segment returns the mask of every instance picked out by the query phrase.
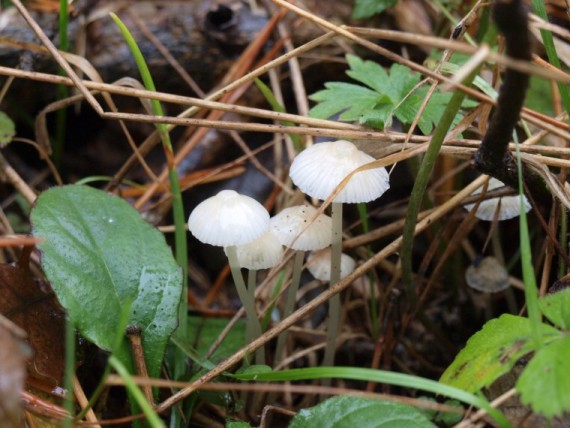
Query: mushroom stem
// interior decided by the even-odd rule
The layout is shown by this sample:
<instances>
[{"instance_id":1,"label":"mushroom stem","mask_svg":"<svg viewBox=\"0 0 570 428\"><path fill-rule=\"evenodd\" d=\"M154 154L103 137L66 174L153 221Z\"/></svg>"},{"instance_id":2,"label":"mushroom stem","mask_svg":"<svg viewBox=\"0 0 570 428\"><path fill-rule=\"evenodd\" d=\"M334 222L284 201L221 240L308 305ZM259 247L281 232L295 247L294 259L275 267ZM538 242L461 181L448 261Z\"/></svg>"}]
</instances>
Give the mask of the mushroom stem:
<instances>
[{"instance_id":1,"label":"mushroom stem","mask_svg":"<svg viewBox=\"0 0 570 428\"><path fill-rule=\"evenodd\" d=\"M251 331L254 338L259 338L262 334L261 326L257 317L257 313L254 304L254 300L250 299L243 277L241 273L235 246L227 246L226 250L232 274L238 295L246 312L246 331ZM265 354L263 346L256 353L256 364L265 364Z\"/></svg>"},{"instance_id":2,"label":"mushroom stem","mask_svg":"<svg viewBox=\"0 0 570 428\"><path fill-rule=\"evenodd\" d=\"M296 251L295 254L291 284L288 291L285 308L281 318L282 320L288 317L293 312L296 301L296 295L299 287L305 251ZM279 335L276 347L274 362L275 367L281 360L288 334L288 330L285 330Z\"/></svg>"},{"instance_id":3,"label":"mushroom stem","mask_svg":"<svg viewBox=\"0 0 570 428\"><path fill-rule=\"evenodd\" d=\"M250 301L255 302L255 294L257 274L257 270L251 268L248 272L248 277L247 288L248 294ZM255 339L255 335L251 329L250 323L246 323L246 342L248 343L254 339Z\"/></svg>"},{"instance_id":4,"label":"mushroom stem","mask_svg":"<svg viewBox=\"0 0 570 428\"><path fill-rule=\"evenodd\" d=\"M342 244L342 203L336 202L332 202L332 232L331 255L331 263L330 286L332 286L340 280ZM323 366L333 366L336 348L336 341L339 330L340 322L340 296L337 294L330 299L329 304L329 316L327 324L327 337L324 357L323 362Z\"/></svg>"}]
</instances>

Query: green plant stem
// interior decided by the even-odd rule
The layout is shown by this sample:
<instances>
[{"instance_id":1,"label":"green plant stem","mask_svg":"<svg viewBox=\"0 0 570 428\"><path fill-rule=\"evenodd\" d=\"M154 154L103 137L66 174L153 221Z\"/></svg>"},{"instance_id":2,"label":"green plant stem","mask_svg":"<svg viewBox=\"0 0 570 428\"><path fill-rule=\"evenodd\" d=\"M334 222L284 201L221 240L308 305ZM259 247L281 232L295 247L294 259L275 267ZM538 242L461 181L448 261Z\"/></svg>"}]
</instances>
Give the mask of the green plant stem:
<instances>
[{"instance_id":1,"label":"green plant stem","mask_svg":"<svg viewBox=\"0 0 570 428\"><path fill-rule=\"evenodd\" d=\"M541 35L549 62L559 69L561 66L554 43L551 31L540 29ZM567 219L565 215L565 209L562 205L561 210L560 234L559 232L561 248L566 248L567 244L567 238L566 234L567 224ZM560 83L557 83L561 97L563 106L566 112L570 112L570 95L568 86ZM547 12L544 4L544 0L532 0L532 6L536 14L541 18L548 22ZM559 263L559 277L564 276L567 272L567 267L564 262L562 258Z\"/></svg>"},{"instance_id":2,"label":"green plant stem","mask_svg":"<svg viewBox=\"0 0 570 428\"><path fill-rule=\"evenodd\" d=\"M255 302L255 294L257 275L257 270L252 269L248 271L248 277L247 288L249 299L250 301ZM246 331L246 340L248 341L254 338L253 331ZM249 323L246 325L246 329L248 330L252 327Z\"/></svg>"},{"instance_id":3,"label":"green plant stem","mask_svg":"<svg viewBox=\"0 0 570 428\"><path fill-rule=\"evenodd\" d=\"M561 68L561 66L557 52L554 43L552 33L547 30L541 29L540 31L548 59L551 64L557 68ZM570 112L570 92L568 86L562 83L558 83L558 88L561 96L562 102L566 112ZM532 0L532 6L535 12L539 17L548 22L548 18L544 2L544 0Z\"/></svg>"},{"instance_id":4,"label":"green plant stem","mask_svg":"<svg viewBox=\"0 0 570 428\"><path fill-rule=\"evenodd\" d=\"M117 325L117 329L111 350L111 355L117 353L124 342L124 334L127 328L128 320L131 311L132 303L128 302L121 307L121 316ZM81 420L85 416L89 409L93 408L100 395L107 386L106 383L107 378L111 370L108 360L107 363L100 379L86 406L79 412L75 418L77 421Z\"/></svg>"},{"instance_id":5,"label":"green plant stem","mask_svg":"<svg viewBox=\"0 0 570 428\"><path fill-rule=\"evenodd\" d=\"M289 289L287 292L287 298L285 307L281 319L285 319L293 312L295 305L297 292L299 287L305 251L295 251L293 270L291 282ZM279 335L277 342L274 361L274 366L281 362L283 352L285 348L286 340L287 342L288 331L286 330Z\"/></svg>"},{"instance_id":6,"label":"green plant stem","mask_svg":"<svg viewBox=\"0 0 570 428\"><path fill-rule=\"evenodd\" d=\"M331 286L339 282L341 270L342 234L342 203L332 202L332 232L331 255L331 269L330 284ZM329 300L329 315L327 325L327 334L325 352L323 362L323 366L334 366L334 360L336 349L336 340L339 332L341 311L340 308L340 295L336 294Z\"/></svg>"},{"instance_id":7,"label":"green plant stem","mask_svg":"<svg viewBox=\"0 0 570 428\"><path fill-rule=\"evenodd\" d=\"M238 294L246 313L246 332L250 332L255 337L251 338L246 338L248 343L254 338L259 338L262 334L261 326L258 319L254 301L250 299L243 277L240 270L239 263L235 246L228 246L230 247L225 247L234 281ZM261 347L256 353L256 364L265 364L265 356L264 347Z\"/></svg>"},{"instance_id":8,"label":"green plant stem","mask_svg":"<svg viewBox=\"0 0 570 428\"><path fill-rule=\"evenodd\" d=\"M503 414L498 410L492 407L488 401L482 396L477 396L463 390L428 379L407 374L374 369L355 367L315 367L317 368L294 369L275 372L248 374L236 374L231 376L237 379L244 380L271 381L300 381L316 379L332 378L367 381L375 382L415 389L449 397L485 410L502 428L507 428L511 426Z\"/></svg>"},{"instance_id":9,"label":"green plant stem","mask_svg":"<svg viewBox=\"0 0 570 428\"><path fill-rule=\"evenodd\" d=\"M370 302L369 300L370 307L371 329L374 340L377 340L379 336L378 313L378 303L375 298L377 298L372 273L368 273L368 278L370 294ZM364 203L359 203L358 206L359 217L361 221L363 233L369 233L369 225L366 204ZM369 258L373 255L370 246L367 244L365 248Z\"/></svg>"},{"instance_id":10,"label":"green plant stem","mask_svg":"<svg viewBox=\"0 0 570 428\"><path fill-rule=\"evenodd\" d=\"M73 386L75 373L75 328L69 317L66 317L65 332L65 372L64 385L66 393L66 398L63 406L70 416L63 421L62 426L65 428L71 428L73 425L73 415L75 411L74 406L75 401L74 398Z\"/></svg>"},{"instance_id":11,"label":"green plant stem","mask_svg":"<svg viewBox=\"0 0 570 428\"><path fill-rule=\"evenodd\" d=\"M462 91L456 90L453 95L433 133L429 146L422 162L415 180L407 210L403 234L403 241L400 255L402 264L402 278L405 285L409 303L412 308L416 307L417 299L413 282L413 268L412 259L414 235L415 228L420 207L436 160L447 133L466 95ZM469 86L478 73L478 68L468 76L463 83Z\"/></svg>"},{"instance_id":12,"label":"green plant stem","mask_svg":"<svg viewBox=\"0 0 570 428\"><path fill-rule=\"evenodd\" d=\"M160 428L165 427L165 425L155 412L150 404L145 398L141 390L136 384L126 368L124 366L116 357L112 355L109 358L108 362L113 368L124 380L126 387L130 394L136 401L142 410L146 417L146 420L151 427L156 428Z\"/></svg>"},{"instance_id":13,"label":"green plant stem","mask_svg":"<svg viewBox=\"0 0 570 428\"><path fill-rule=\"evenodd\" d=\"M188 264L187 242L185 229L186 221L177 170L173 160L174 158L172 145L167 126L163 124L155 124L160 135L168 167L168 175L171 189L173 213L175 228L175 257L183 272L183 289L179 309L179 334L183 337L187 337L187 328ZM142 78L145 88L150 91L157 91L149 69L143 56L137 44L129 30L115 14L111 13L112 18L121 31L132 53ZM176 351L174 370L176 379L186 372L185 355L181 352ZM157 100L150 100L153 113L158 116L164 115L161 103Z\"/></svg>"},{"instance_id":14,"label":"green plant stem","mask_svg":"<svg viewBox=\"0 0 570 428\"><path fill-rule=\"evenodd\" d=\"M532 336L535 343L535 348L538 352L543 346L541 327L541 314L538 301L538 289L536 283L535 275L532 263L532 257L526 212L524 205L524 193L522 173L522 163L520 153L518 138L514 135L516 146L516 156L518 172L518 181L520 205L520 219L519 223L521 255L521 260L525 298Z\"/></svg>"}]
</instances>

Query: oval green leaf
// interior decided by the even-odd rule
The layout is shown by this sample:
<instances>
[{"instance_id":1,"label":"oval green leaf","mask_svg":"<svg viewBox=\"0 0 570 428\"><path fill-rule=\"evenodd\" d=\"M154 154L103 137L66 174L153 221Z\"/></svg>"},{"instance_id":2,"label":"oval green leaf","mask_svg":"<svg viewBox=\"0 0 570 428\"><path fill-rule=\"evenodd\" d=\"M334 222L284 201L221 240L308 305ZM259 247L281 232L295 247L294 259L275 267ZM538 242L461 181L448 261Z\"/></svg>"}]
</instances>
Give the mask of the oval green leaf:
<instances>
[{"instance_id":1,"label":"oval green leaf","mask_svg":"<svg viewBox=\"0 0 570 428\"><path fill-rule=\"evenodd\" d=\"M338 396L329 399L311 408L301 410L293 419L288 428L308 428L319 427L342 428L352 428L356 427L363 428L397 427L402 428L432 428L436 426L422 413L413 407L403 404L366 398L347 396Z\"/></svg>"},{"instance_id":2,"label":"oval green leaf","mask_svg":"<svg viewBox=\"0 0 570 428\"><path fill-rule=\"evenodd\" d=\"M5 112L0 111L0 147L8 145L11 141L15 134L15 127L14 123L9 116L4 113Z\"/></svg>"},{"instance_id":3,"label":"oval green leaf","mask_svg":"<svg viewBox=\"0 0 570 428\"><path fill-rule=\"evenodd\" d=\"M177 310L182 290L182 275L162 234L143 220L139 213L122 199L86 186L70 185L47 190L39 196L31 214L33 236L44 239L40 245L42 267L58 298L76 327L83 336L102 348L111 349L123 306L131 303L128 326L140 326L147 368L151 377L158 375L168 339L177 325Z\"/></svg>"}]
</instances>

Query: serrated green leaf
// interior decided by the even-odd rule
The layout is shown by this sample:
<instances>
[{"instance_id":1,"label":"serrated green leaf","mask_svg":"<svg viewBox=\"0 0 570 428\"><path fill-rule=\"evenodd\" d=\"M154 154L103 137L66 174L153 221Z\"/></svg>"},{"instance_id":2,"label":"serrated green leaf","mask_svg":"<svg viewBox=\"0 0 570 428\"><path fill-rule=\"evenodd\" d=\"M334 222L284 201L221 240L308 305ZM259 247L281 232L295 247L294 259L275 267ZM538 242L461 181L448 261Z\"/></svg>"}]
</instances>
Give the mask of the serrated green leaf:
<instances>
[{"instance_id":1,"label":"serrated green leaf","mask_svg":"<svg viewBox=\"0 0 570 428\"><path fill-rule=\"evenodd\" d=\"M375 62L368 60L362 60L359 56L349 54L345 56L350 69L346 71L347 75L353 79L362 83L380 94L385 93L387 87L390 83L389 76L385 69Z\"/></svg>"},{"instance_id":2,"label":"serrated green leaf","mask_svg":"<svg viewBox=\"0 0 570 428\"><path fill-rule=\"evenodd\" d=\"M540 413L547 417L559 416L570 410L570 337L566 336L543 347L532 359L522 373L516 385L516 389L520 393L521 403L529 405L535 412Z\"/></svg>"},{"instance_id":3,"label":"serrated green leaf","mask_svg":"<svg viewBox=\"0 0 570 428\"><path fill-rule=\"evenodd\" d=\"M539 304L541 311L544 315L549 320L555 325L566 330L570 330L570 289L565 289L563 290L549 294L539 300Z\"/></svg>"},{"instance_id":4,"label":"serrated green leaf","mask_svg":"<svg viewBox=\"0 0 570 428\"><path fill-rule=\"evenodd\" d=\"M41 252L41 265L59 300L68 313L71 320L82 335L100 347L108 349L112 347L122 306L130 302L131 308L128 325L141 327L146 362L150 376L158 376L167 341L177 324L177 310L181 295L182 275L162 234L143 220L139 213L122 199L86 186L70 185L47 190L39 196L31 212L32 234L44 240L38 246Z\"/></svg>"},{"instance_id":5,"label":"serrated green leaf","mask_svg":"<svg viewBox=\"0 0 570 428\"><path fill-rule=\"evenodd\" d=\"M353 55L347 55L347 61L350 69L346 72L349 77L367 86L363 86L342 82L327 82L324 89L310 96L312 100L320 102L310 110L309 114L314 117L327 119L334 115L342 112L339 119L345 121L358 121L362 124L379 129L391 125L393 115L404 124L411 124L418 112L427 92L427 88L423 87L418 90L411 92L420 80L420 75L399 64L393 64L388 72L378 64L372 61L362 59ZM435 92L420 118L418 124L421 131L426 135L430 134L433 129L434 125L438 123L451 97L451 93L443 93ZM456 115L455 124L461 119L462 115ZM463 107L474 105L466 102Z\"/></svg>"},{"instance_id":6,"label":"serrated green leaf","mask_svg":"<svg viewBox=\"0 0 570 428\"><path fill-rule=\"evenodd\" d=\"M373 109L379 100L379 94L376 92L358 85L341 82L330 82L325 84L326 89L320 91L310 96L310 99L321 102L311 109L309 113L311 117L326 119L342 111L341 120L350 121L358 120L359 116L367 111Z\"/></svg>"},{"instance_id":7,"label":"serrated green leaf","mask_svg":"<svg viewBox=\"0 0 570 428\"><path fill-rule=\"evenodd\" d=\"M411 428L431 428L436 427L424 414L412 407L404 404L365 398L348 396L338 396L329 399L311 408L301 410L290 423L289 428L308 428L319 427L342 428L371 428L388 427Z\"/></svg>"},{"instance_id":8,"label":"serrated green leaf","mask_svg":"<svg viewBox=\"0 0 570 428\"><path fill-rule=\"evenodd\" d=\"M487 322L480 331L473 335L441 377L440 382L451 385L469 392L474 392L490 385L500 376L508 372L513 366L517 360L526 354L535 350L530 325L528 318L505 314L500 317ZM541 324L543 341L547 342L560 335L559 331L549 325Z\"/></svg>"},{"instance_id":9,"label":"serrated green leaf","mask_svg":"<svg viewBox=\"0 0 570 428\"><path fill-rule=\"evenodd\" d=\"M380 13L396 4L398 0L356 0L355 6L353 10L352 19L363 19L368 18L376 14Z\"/></svg>"},{"instance_id":10,"label":"serrated green leaf","mask_svg":"<svg viewBox=\"0 0 570 428\"><path fill-rule=\"evenodd\" d=\"M0 111L0 147L5 146L10 143L15 134L15 127L14 123L9 116L4 113Z\"/></svg>"},{"instance_id":11,"label":"serrated green leaf","mask_svg":"<svg viewBox=\"0 0 570 428\"><path fill-rule=\"evenodd\" d=\"M384 92L390 97L395 104L399 103L418 83L420 80L420 75L407 67L396 63L391 66L389 71L390 81L388 86L384 88Z\"/></svg>"}]
</instances>

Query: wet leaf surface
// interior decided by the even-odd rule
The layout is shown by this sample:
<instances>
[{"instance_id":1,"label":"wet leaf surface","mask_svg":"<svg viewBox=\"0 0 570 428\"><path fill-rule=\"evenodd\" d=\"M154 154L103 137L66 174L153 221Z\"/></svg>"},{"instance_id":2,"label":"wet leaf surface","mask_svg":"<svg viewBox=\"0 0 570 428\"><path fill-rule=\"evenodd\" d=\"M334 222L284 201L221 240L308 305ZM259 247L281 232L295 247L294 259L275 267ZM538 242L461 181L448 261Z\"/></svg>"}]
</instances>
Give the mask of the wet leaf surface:
<instances>
[{"instance_id":1,"label":"wet leaf surface","mask_svg":"<svg viewBox=\"0 0 570 428\"><path fill-rule=\"evenodd\" d=\"M84 186L69 185L48 190L39 196L31 216L34 236L45 239L38 247L42 253L42 266L56 294L76 327L83 336L104 349L111 349L117 334L122 309L127 305L131 304L128 325L141 327L145 359L150 377L158 375L168 339L177 325L177 311L181 293L182 275L162 234L142 219L139 213L123 200L99 190ZM129 366L131 361L123 361Z\"/></svg>"},{"instance_id":2,"label":"wet leaf surface","mask_svg":"<svg viewBox=\"0 0 570 428\"><path fill-rule=\"evenodd\" d=\"M314 407L301 410L292 421L288 428L303 428L320 427L341 428L364 427L370 428L389 427L412 428L431 428L436 426L422 413L411 406L398 403L381 401L373 399L345 396L338 396L327 400Z\"/></svg>"}]
</instances>

